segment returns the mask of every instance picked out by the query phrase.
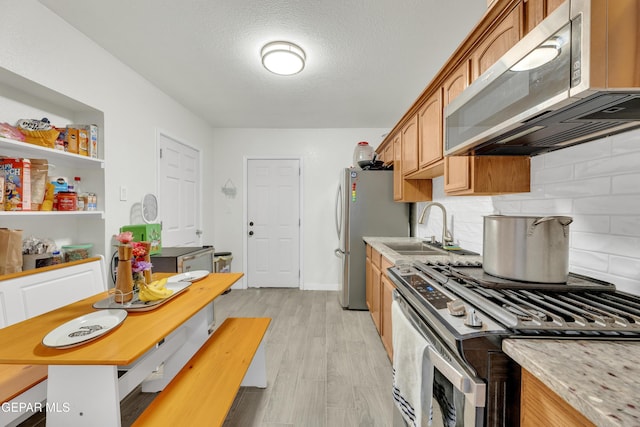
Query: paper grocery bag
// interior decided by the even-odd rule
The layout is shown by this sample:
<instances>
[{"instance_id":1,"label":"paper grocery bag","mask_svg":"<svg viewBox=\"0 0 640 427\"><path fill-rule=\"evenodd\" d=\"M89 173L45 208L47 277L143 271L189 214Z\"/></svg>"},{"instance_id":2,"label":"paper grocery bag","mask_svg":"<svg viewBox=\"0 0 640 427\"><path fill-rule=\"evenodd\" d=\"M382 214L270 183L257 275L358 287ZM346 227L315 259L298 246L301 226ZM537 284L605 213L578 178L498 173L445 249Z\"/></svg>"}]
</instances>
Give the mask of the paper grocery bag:
<instances>
[{"instance_id":1,"label":"paper grocery bag","mask_svg":"<svg viewBox=\"0 0 640 427\"><path fill-rule=\"evenodd\" d=\"M22 256L22 230L17 230L5 228L0 228L0 275L13 273L22 271L22 265L23 261Z\"/></svg>"}]
</instances>

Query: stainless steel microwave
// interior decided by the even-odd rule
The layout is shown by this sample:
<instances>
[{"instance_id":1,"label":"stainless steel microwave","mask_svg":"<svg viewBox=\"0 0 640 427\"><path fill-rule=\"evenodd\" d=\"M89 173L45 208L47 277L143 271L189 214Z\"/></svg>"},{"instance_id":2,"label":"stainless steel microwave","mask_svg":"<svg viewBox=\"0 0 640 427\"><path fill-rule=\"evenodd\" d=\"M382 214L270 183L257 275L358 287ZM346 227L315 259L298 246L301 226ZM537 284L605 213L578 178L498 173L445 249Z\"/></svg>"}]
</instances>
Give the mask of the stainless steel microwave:
<instances>
[{"instance_id":1,"label":"stainless steel microwave","mask_svg":"<svg viewBox=\"0 0 640 427\"><path fill-rule=\"evenodd\" d=\"M567 0L519 42L448 105L445 110L445 155L534 155L566 147L635 128L640 127L640 0Z\"/></svg>"}]
</instances>

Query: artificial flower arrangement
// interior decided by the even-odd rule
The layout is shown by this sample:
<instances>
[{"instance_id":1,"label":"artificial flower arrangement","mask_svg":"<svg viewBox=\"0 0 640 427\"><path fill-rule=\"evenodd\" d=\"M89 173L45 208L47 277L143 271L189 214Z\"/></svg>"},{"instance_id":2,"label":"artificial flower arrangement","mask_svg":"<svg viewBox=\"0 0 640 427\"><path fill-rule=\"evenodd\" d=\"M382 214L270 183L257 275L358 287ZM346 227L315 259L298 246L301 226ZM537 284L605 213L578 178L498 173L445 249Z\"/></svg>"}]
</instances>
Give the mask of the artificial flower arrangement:
<instances>
[{"instance_id":1,"label":"artificial flower arrangement","mask_svg":"<svg viewBox=\"0 0 640 427\"><path fill-rule=\"evenodd\" d=\"M115 238L120 244L118 246L118 264L116 276L116 302L120 303L129 301L133 298L134 288L134 284L151 283L151 269L152 265L149 258L150 242L133 242L133 234L130 230L116 235Z\"/></svg>"}]
</instances>

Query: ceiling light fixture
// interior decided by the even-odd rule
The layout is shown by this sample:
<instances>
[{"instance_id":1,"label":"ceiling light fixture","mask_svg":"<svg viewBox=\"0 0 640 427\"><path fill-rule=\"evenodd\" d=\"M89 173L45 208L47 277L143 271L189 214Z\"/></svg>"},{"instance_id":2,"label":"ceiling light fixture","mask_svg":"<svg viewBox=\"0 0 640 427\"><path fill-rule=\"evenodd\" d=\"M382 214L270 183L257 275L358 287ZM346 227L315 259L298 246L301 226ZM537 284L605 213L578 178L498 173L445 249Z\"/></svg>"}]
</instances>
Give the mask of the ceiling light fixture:
<instances>
[{"instance_id":1,"label":"ceiling light fixture","mask_svg":"<svg viewBox=\"0 0 640 427\"><path fill-rule=\"evenodd\" d=\"M261 50L262 64L268 70L273 73L281 75L291 75L299 73L305 67L306 56L304 51L298 46L292 43L284 41L277 41L266 44Z\"/></svg>"}]
</instances>

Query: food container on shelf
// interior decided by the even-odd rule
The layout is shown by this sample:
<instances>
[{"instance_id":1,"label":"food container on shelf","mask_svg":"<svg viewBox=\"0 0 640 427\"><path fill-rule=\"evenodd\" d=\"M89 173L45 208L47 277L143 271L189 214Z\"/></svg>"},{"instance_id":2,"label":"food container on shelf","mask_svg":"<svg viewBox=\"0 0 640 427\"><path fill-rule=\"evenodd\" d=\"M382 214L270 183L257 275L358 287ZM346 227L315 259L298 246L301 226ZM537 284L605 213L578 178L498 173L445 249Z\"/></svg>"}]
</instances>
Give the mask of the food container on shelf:
<instances>
[{"instance_id":1,"label":"food container on shelf","mask_svg":"<svg viewBox=\"0 0 640 427\"><path fill-rule=\"evenodd\" d=\"M79 260L86 259L92 256L93 244L88 243L86 244L68 245L62 246L62 250L64 254L64 261L66 262L75 261Z\"/></svg>"}]
</instances>

